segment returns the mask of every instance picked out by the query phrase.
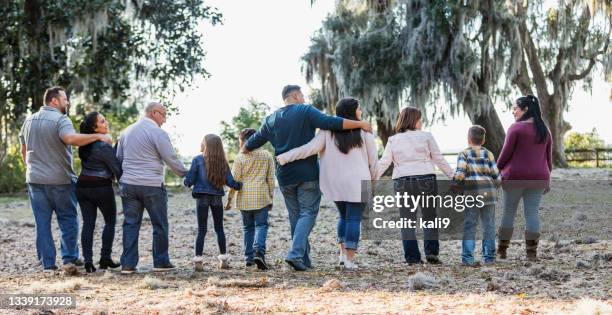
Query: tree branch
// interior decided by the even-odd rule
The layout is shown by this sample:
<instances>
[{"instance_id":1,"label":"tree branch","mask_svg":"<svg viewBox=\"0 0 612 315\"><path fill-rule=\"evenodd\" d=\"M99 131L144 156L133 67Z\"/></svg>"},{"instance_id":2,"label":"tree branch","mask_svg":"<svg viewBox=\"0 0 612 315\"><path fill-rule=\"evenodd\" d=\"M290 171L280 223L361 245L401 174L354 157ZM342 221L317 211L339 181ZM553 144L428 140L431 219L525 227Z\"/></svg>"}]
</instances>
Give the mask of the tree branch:
<instances>
[{"instance_id":1,"label":"tree branch","mask_svg":"<svg viewBox=\"0 0 612 315\"><path fill-rule=\"evenodd\" d=\"M585 69L581 72L577 74L572 74L568 76L568 79L573 81L574 80L580 80L586 77L591 71L596 62L595 57L591 57L589 61L589 63L586 69Z\"/></svg>"}]
</instances>

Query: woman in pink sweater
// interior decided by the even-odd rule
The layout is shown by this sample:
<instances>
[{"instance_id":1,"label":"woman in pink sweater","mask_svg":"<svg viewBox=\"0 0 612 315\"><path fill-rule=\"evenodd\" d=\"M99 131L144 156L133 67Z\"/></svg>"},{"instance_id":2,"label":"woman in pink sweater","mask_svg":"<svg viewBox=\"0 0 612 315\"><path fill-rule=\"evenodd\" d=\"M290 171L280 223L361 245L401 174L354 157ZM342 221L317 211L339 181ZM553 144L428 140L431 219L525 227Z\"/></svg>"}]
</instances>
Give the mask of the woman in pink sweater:
<instances>
[{"instance_id":1,"label":"woman in pink sweater","mask_svg":"<svg viewBox=\"0 0 612 315\"><path fill-rule=\"evenodd\" d=\"M373 134L357 129L352 130L333 131L322 130L308 143L277 156L277 160L281 165L316 154L320 152L320 185L322 193L328 198L335 202L339 211L339 217L337 227L337 238L340 250L339 263L351 271L359 268L354 262L355 254L358 246L362 216L366 205L361 195L363 180L371 181L376 174L377 150ZM361 112L358 100L349 97L340 100L336 106L336 115L346 119L361 120Z\"/></svg>"},{"instance_id":2,"label":"woman in pink sweater","mask_svg":"<svg viewBox=\"0 0 612 315\"><path fill-rule=\"evenodd\" d=\"M517 99L512 111L516 121L508 130L503 147L497 162L498 167L502 174L504 194L503 193L504 206L501 224L498 232L499 236L498 254L500 258L504 259L513 233L513 227L519 202L523 200L524 207L526 255L528 260L537 260L537 248L540 235L539 209L542 196L548 189L552 167L552 138L549 131L542 118L538 99L531 94Z\"/></svg>"},{"instance_id":3,"label":"woman in pink sweater","mask_svg":"<svg viewBox=\"0 0 612 315\"><path fill-rule=\"evenodd\" d=\"M436 142L431 133L422 130L421 111L417 108L409 106L404 108L401 112L396 125L396 135L389 138L383 155L378 163L376 179L380 178L392 162L394 166L392 177L394 181L394 188L396 192L414 195L437 195L437 185L435 171L436 165L449 179L453 177L454 172L444 158L440 151ZM422 264L421 256L416 238L415 228L406 228L401 230L405 261L410 265ZM434 264L440 264L438 257L439 251L438 230L434 228L424 229L424 249L427 262ZM437 218L437 212L435 207L426 207L421 209L423 220L432 221ZM400 218L416 220L416 211L400 207Z\"/></svg>"}]
</instances>

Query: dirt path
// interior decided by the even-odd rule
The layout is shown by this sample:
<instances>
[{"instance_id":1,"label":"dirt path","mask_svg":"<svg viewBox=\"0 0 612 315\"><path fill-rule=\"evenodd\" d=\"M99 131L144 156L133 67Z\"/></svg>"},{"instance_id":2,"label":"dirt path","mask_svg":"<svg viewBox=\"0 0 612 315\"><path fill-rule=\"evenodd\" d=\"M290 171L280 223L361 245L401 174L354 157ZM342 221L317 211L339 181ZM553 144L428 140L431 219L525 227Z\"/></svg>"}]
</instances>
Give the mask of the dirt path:
<instances>
[{"instance_id":1,"label":"dirt path","mask_svg":"<svg viewBox=\"0 0 612 315\"><path fill-rule=\"evenodd\" d=\"M217 249L214 233L211 226L205 242L205 272L194 273L190 265L196 228L193 200L185 190L174 191L170 198L170 257L179 268L171 273L159 274L145 271L151 268L151 224L146 219L141 230L140 265L144 272L128 276L113 272L67 277L61 275L43 276L37 263L34 242L35 233L29 205L23 196L0 200L0 293L41 293L64 292L77 294L77 310L57 311L61 313L165 313L282 312L365 313L382 312L394 313L497 314L567 313L594 314L598 308L604 313L612 313L612 244L609 240L612 211L610 173L591 173L572 170L555 173L557 180L580 178L599 179L580 183L579 189L571 185L561 187L542 205L541 218L555 222L567 216L576 219L576 211L580 210L579 226L567 226L545 231L540 249L541 262L532 264L523 260L523 241L512 241L508 260L500 262L493 267L467 268L460 266L460 241L445 241L441 243L442 266L409 267L404 265L400 241L361 241L358 262L365 270L357 272L345 272L336 268L335 226L337 213L332 203L324 201L312 237L314 270L303 273L289 271L281 260L288 249L290 236L283 202L280 193L275 196L275 209L271 212L268 242L268 260L274 268L266 273L244 267L241 254L242 246L241 220L238 211L226 212L225 221L228 249L233 258L231 270L218 270L215 265ZM121 225L123 218L119 215L113 256L118 260L121 250ZM98 258L102 223L99 217L94 246L94 261ZM576 237L575 229L583 231L603 231L590 238ZM57 226L54 222L56 244L59 250ZM562 199L556 196L568 196L574 194L579 197ZM0 310L0 314L16 311Z\"/></svg>"}]
</instances>

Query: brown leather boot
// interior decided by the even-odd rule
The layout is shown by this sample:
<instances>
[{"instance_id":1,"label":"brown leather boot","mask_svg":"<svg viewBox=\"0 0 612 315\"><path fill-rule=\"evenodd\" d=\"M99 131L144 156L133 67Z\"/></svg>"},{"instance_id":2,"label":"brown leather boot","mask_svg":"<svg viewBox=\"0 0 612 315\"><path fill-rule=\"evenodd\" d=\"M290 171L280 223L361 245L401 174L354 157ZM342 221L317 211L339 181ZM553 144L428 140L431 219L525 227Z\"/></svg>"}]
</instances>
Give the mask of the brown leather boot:
<instances>
[{"instance_id":1,"label":"brown leather boot","mask_svg":"<svg viewBox=\"0 0 612 315\"><path fill-rule=\"evenodd\" d=\"M536 261L538 260L537 255L537 249L539 241L540 235L540 233L525 230L525 235L526 254L528 262L529 261Z\"/></svg>"},{"instance_id":2,"label":"brown leather boot","mask_svg":"<svg viewBox=\"0 0 612 315\"><path fill-rule=\"evenodd\" d=\"M506 259L507 257L507 248L509 247L511 238L513 233L513 228L504 228L500 227L498 230L498 239L499 237L497 253L500 259Z\"/></svg>"}]
</instances>

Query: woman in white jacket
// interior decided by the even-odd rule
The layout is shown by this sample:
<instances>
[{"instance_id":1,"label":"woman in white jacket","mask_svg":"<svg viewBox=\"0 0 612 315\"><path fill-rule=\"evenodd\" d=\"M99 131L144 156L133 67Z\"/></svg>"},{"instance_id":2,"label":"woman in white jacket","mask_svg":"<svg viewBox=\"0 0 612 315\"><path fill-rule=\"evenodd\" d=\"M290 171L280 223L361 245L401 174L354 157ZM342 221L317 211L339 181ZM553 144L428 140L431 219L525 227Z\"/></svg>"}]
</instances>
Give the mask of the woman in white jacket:
<instances>
[{"instance_id":1,"label":"woman in white jacket","mask_svg":"<svg viewBox=\"0 0 612 315\"><path fill-rule=\"evenodd\" d=\"M373 134L357 129L353 130L333 131L322 130L308 143L277 156L277 160L281 165L316 154L320 152L320 188L324 195L335 202L339 211L339 217L337 227L337 238L340 250L339 263L347 269L357 269L358 267L354 262L354 258L358 245L360 233L360 225L366 204L362 198L362 181L371 181L376 174L377 150ZM361 120L361 111L357 100L349 97L339 101L336 107L336 115L346 119Z\"/></svg>"},{"instance_id":2,"label":"woman in white jacket","mask_svg":"<svg viewBox=\"0 0 612 315\"><path fill-rule=\"evenodd\" d=\"M389 138L382 157L378 162L376 179L379 179L392 162L394 166L392 177L394 181L394 188L396 192L427 196L437 194L437 187L435 171L435 165L450 179L453 175L453 171L442 155L434 138L431 133L422 130L421 110L410 106L404 108L401 112L395 127L396 134ZM416 238L415 229L406 228L401 230L405 261L409 264L422 264L421 257ZM434 264L440 264L438 257L439 251L438 231L434 228L424 230L424 249L427 262ZM423 220L427 221L434 220L437 216L435 207L426 207L421 208ZM416 220L416 211L400 206L400 214L401 218Z\"/></svg>"}]
</instances>

